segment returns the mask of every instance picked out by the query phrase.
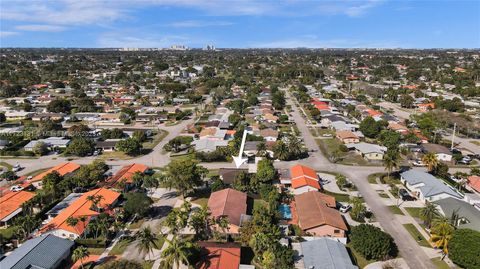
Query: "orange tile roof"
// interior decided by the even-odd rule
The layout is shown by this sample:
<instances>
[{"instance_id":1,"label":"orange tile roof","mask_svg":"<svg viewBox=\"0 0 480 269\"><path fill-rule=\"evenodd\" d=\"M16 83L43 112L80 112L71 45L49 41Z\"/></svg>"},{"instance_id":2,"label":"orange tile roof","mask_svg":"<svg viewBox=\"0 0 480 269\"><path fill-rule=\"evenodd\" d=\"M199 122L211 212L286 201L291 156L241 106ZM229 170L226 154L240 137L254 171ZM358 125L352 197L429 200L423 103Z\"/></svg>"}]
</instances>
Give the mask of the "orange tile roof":
<instances>
[{"instance_id":1,"label":"orange tile roof","mask_svg":"<svg viewBox=\"0 0 480 269\"><path fill-rule=\"evenodd\" d=\"M419 107L432 108L432 109L435 108L435 103L421 103L416 105Z\"/></svg>"},{"instance_id":2,"label":"orange tile roof","mask_svg":"<svg viewBox=\"0 0 480 269\"><path fill-rule=\"evenodd\" d=\"M298 164L293 166L290 168L290 175L291 179L293 179L301 177L307 177L312 179L316 179L318 178L316 172L312 168L302 165Z\"/></svg>"},{"instance_id":3,"label":"orange tile roof","mask_svg":"<svg viewBox=\"0 0 480 269\"><path fill-rule=\"evenodd\" d=\"M92 210L92 202L88 200L88 196L101 196L102 198L97 206L100 208L107 208L119 198L120 194L112 190L103 188L99 188L85 193L62 211L47 224L40 229L39 233L44 233L52 230L61 229L75 234L82 235L92 216L99 215L99 212ZM70 217L86 217L85 222L80 222L74 227L68 225L66 220Z\"/></svg>"},{"instance_id":4,"label":"orange tile roof","mask_svg":"<svg viewBox=\"0 0 480 269\"><path fill-rule=\"evenodd\" d=\"M321 187L318 181L310 178L304 177L298 177L291 180L291 184L294 189L301 188L299 187L309 186L317 189L317 190L321 189Z\"/></svg>"},{"instance_id":5,"label":"orange tile roof","mask_svg":"<svg viewBox=\"0 0 480 269\"><path fill-rule=\"evenodd\" d=\"M383 113L379 111L371 109L367 109L366 111L369 115L373 117L378 116L384 115L383 114Z\"/></svg>"},{"instance_id":6,"label":"orange tile roof","mask_svg":"<svg viewBox=\"0 0 480 269\"><path fill-rule=\"evenodd\" d=\"M330 208L325 200L325 195L318 192L308 192L295 196L296 208L299 220L300 227L305 230L325 225L329 225L346 231L348 229L341 215L336 209Z\"/></svg>"},{"instance_id":7,"label":"orange tile roof","mask_svg":"<svg viewBox=\"0 0 480 269\"><path fill-rule=\"evenodd\" d=\"M0 220L2 220L20 208L21 208L22 204L33 198L35 195L35 193L24 191L20 191L18 192L12 192L8 193L0 198Z\"/></svg>"},{"instance_id":8,"label":"orange tile roof","mask_svg":"<svg viewBox=\"0 0 480 269\"><path fill-rule=\"evenodd\" d=\"M107 180L110 185L114 184L121 181L124 181L128 183L132 183L133 181L133 175L137 172L141 173L145 173L146 170L148 170L148 166L141 164L139 164L135 163L130 165L125 166L109 179Z\"/></svg>"},{"instance_id":9,"label":"orange tile roof","mask_svg":"<svg viewBox=\"0 0 480 269\"><path fill-rule=\"evenodd\" d=\"M65 175L73 172L80 168L80 165L77 164L72 162L66 162L68 163L63 163L56 166L36 176L31 179L31 182L41 181L44 177L54 171L58 172L61 176L65 176Z\"/></svg>"},{"instance_id":10,"label":"orange tile roof","mask_svg":"<svg viewBox=\"0 0 480 269\"><path fill-rule=\"evenodd\" d=\"M346 139L351 138L358 139L358 136L353 133L353 132L346 130L338 130L340 131L336 131L336 136L340 139Z\"/></svg>"},{"instance_id":11,"label":"orange tile roof","mask_svg":"<svg viewBox=\"0 0 480 269\"><path fill-rule=\"evenodd\" d=\"M200 269L238 269L240 264L241 250L240 245L233 243L222 243L200 242L199 245L204 248L203 254L204 254L199 263L194 267Z\"/></svg>"},{"instance_id":12,"label":"orange tile roof","mask_svg":"<svg viewBox=\"0 0 480 269\"><path fill-rule=\"evenodd\" d=\"M469 176L468 179L468 183L475 191L480 192L480 176Z\"/></svg>"},{"instance_id":13,"label":"orange tile roof","mask_svg":"<svg viewBox=\"0 0 480 269\"><path fill-rule=\"evenodd\" d=\"M227 130L226 134L228 135L232 135L233 136L236 132L236 130Z\"/></svg>"},{"instance_id":14,"label":"orange tile roof","mask_svg":"<svg viewBox=\"0 0 480 269\"><path fill-rule=\"evenodd\" d=\"M95 262L99 260L100 256L101 255L89 255L88 257L81 260L76 261L72 266L70 269L79 269L84 267L82 266L88 267L87 264L90 264Z\"/></svg>"},{"instance_id":15,"label":"orange tile roof","mask_svg":"<svg viewBox=\"0 0 480 269\"><path fill-rule=\"evenodd\" d=\"M199 135L201 137L207 136L211 136L215 135L215 134L217 130L217 128L206 128L202 129Z\"/></svg>"}]
</instances>

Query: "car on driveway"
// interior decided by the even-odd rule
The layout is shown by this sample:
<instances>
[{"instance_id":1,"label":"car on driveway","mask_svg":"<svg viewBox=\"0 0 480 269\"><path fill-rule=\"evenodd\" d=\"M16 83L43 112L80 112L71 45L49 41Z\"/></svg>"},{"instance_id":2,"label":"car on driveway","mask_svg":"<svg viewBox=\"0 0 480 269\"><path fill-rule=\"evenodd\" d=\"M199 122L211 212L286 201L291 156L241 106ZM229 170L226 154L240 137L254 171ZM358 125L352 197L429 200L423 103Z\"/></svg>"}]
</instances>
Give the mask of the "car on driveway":
<instances>
[{"instance_id":1,"label":"car on driveway","mask_svg":"<svg viewBox=\"0 0 480 269\"><path fill-rule=\"evenodd\" d=\"M422 162L424 161L418 160L414 160L412 163L412 165L420 167L427 166Z\"/></svg>"},{"instance_id":2,"label":"car on driveway","mask_svg":"<svg viewBox=\"0 0 480 269\"><path fill-rule=\"evenodd\" d=\"M14 192L18 192L23 190L23 187L22 187L18 185L15 185L11 187L10 190Z\"/></svg>"},{"instance_id":3,"label":"car on driveway","mask_svg":"<svg viewBox=\"0 0 480 269\"><path fill-rule=\"evenodd\" d=\"M410 195L406 189L400 189L398 195L399 193L400 198L404 201L412 201L416 200L416 198Z\"/></svg>"},{"instance_id":4,"label":"car on driveway","mask_svg":"<svg viewBox=\"0 0 480 269\"><path fill-rule=\"evenodd\" d=\"M339 210L341 213L346 213L352 208L351 205L347 204L343 204L343 206L342 204Z\"/></svg>"}]
</instances>

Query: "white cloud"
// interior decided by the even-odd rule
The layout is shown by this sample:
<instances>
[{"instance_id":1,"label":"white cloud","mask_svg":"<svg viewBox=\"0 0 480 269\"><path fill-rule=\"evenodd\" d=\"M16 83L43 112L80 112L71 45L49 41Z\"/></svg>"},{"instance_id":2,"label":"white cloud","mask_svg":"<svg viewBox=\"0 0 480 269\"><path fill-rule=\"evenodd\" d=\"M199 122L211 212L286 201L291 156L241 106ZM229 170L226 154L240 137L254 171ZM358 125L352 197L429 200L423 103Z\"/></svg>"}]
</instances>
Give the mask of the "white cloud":
<instances>
[{"instance_id":1,"label":"white cloud","mask_svg":"<svg viewBox=\"0 0 480 269\"><path fill-rule=\"evenodd\" d=\"M35 24L33 25L20 25L15 27L15 29L25 31L31 31L50 32L58 32L63 31L67 28L61 26L55 25L45 25Z\"/></svg>"},{"instance_id":2,"label":"white cloud","mask_svg":"<svg viewBox=\"0 0 480 269\"><path fill-rule=\"evenodd\" d=\"M0 31L0 37L6 37L18 35L20 34L18 32L8 31Z\"/></svg>"},{"instance_id":3,"label":"white cloud","mask_svg":"<svg viewBox=\"0 0 480 269\"><path fill-rule=\"evenodd\" d=\"M173 22L166 25L168 26L178 28L198 28L202 27L219 26L226 26L233 25L233 23L225 21L208 21L192 20L188 20L186 21L181 21Z\"/></svg>"}]
</instances>

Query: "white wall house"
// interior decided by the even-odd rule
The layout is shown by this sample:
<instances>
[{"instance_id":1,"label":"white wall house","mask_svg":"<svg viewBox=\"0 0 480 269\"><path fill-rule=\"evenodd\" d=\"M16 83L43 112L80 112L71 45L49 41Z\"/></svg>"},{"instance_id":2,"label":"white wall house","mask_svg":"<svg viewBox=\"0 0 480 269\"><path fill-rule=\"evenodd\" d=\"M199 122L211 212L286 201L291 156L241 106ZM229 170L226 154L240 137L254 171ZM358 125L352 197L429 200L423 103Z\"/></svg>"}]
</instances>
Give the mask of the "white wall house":
<instances>
[{"instance_id":1,"label":"white wall house","mask_svg":"<svg viewBox=\"0 0 480 269\"><path fill-rule=\"evenodd\" d=\"M447 185L442 180L437 178L430 174L422 171L416 170L410 170L405 172L401 173L401 182L420 200L425 203L427 202L431 202L451 197L458 199L463 199L462 195L457 192L454 188Z\"/></svg>"}]
</instances>

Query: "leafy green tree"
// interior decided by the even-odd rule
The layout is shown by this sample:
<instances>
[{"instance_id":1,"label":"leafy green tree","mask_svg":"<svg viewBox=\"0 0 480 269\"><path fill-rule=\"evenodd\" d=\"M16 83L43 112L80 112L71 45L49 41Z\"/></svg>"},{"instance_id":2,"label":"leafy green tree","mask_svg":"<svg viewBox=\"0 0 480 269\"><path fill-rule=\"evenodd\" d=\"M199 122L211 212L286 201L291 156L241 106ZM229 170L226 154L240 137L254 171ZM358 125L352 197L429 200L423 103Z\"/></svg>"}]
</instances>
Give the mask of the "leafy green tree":
<instances>
[{"instance_id":1,"label":"leafy green tree","mask_svg":"<svg viewBox=\"0 0 480 269\"><path fill-rule=\"evenodd\" d=\"M232 127L236 127L242 119L242 116L236 113L232 114L228 117L229 124L230 123L234 126Z\"/></svg>"},{"instance_id":2,"label":"leafy green tree","mask_svg":"<svg viewBox=\"0 0 480 269\"><path fill-rule=\"evenodd\" d=\"M198 165L196 161L189 159L181 159L179 160L173 160L166 166L165 171L160 177L160 181L168 188L175 188L184 198L187 193L191 191L196 187L198 187L204 184L203 180L208 171L207 169L203 167Z\"/></svg>"},{"instance_id":3,"label":"leafy green tree","mask_svg":"<svg viewBox=\"0 0 480 269\"><path fill-rule=\"evenodd\" d=\"M480 247L480 232L470 229L457 229L454 233L448 244L448 248L449 252L448 255L451 260L456 264L463 268L480 268L480 257L479 253Z\"/></svg>"},{"instance_id":4,"label":"leafy green tree","mask_svg":"<svg viewBox=\"0 0 480 269\"><path fill-rule=\"evenodd\" d=\"M439 162L434 152L429 152L422 157L422 161L427 167L428 171L432 172L437 166L438 166Z\"/></svg>"},{"instance_id":5,"label":"leafy green tree","mask_svg":"<svg viewBox=\"0 0 480 269\"><path fill-rule=\"evenodd\" d=\"M408 108L409 108L413 107L414 99L413 97L407 94L402 94L404 95L401 95L399 100L401 107Z\"/></svg>"},{"instance_id":6,"label":"leafy green tree","mask_svg":"<svg viewBox=\"0 0 480 269\"><path fill-rule=\"evenodd\" d=\"M47 106L47 110L50 112L61 113L70 113L71 109L71 102L67 99L54 99L56 100L52 100Z\"/></svg>"},{"instance_id":7,"label":"leafy green tree","mask_svg":"<svg viewBox=\"0 0 480 269\"><path fill-rule=\"evenodd\" d=\"M352 206L351 215L354 220L359 220L363 219L363 215L366 209L365 206L362 201L359 197L353 197L351 201L352 202Z\"/></svg>"},{"instance_id":8,"label":"leafy green tree","mask_svg":"<svg viewBox=\"0 0 480 269\"><path fill-rule=\"evenodd\" d=\"M396 257L398 250L396 245L392 237L388 234L384 232L379 228L369 224L360 224L360 225L352 227L351 232L351 242L354 249L367 259L373 259L378 260Z\"/></svg>"},{"instance_id":9,"label":"leafy green tree","mask_svg":"<svg viewBox=\"0 0 480 269\"><path fill-rule=\"evenodd\" d=\"M431 236L430 240L437 248L442 249L443 254L445 255L441 258L445 257L448 253L448 248L449 242L452 237L454 230L454 228L450 221L450 219L446 218L439 218L435 220L434 220L432 228L430 232Z\"/></svg>"},{"instance_id":10,"label":"leafy green tree","mask_svg":"<svg viewBox=\"0 0 480 269\"><path fill-rule=\"evenodd\" d=\"M66 154L74 155L83 157L93 152L94 148L94 144L92 140L85 138L81 137L77 137L73 139L72 139L71 143L68 145L65 151Z\"/></svg>"},{"instance_id":11,"label":"leafy green tree","mask_svg":"<svg viewBox=\"0 0 480 269\"><path fill-rule=\"evenodd\" d=\"M209 218L210 214L206 206L203 206L201 209L196 211L192 213L190 218L188 222L189 226L195 231L195 238L198 240L205 240L209 238L210 228L210 223Z\"/></svg>"},{"instance_id":12,"label":"leafy green tree","mask_svg":"<svg viewBox=\"0 0 480 269\"><path fill-rule=\"evenodd\" d=\"M125 212L129 215L133 215L142 217L144 216L149 212L150 206L153 202L150 197L143 193L134 192L125 194L126 200L124 207Z\"/></svg>"},{"instance_id":13,"label":"leafy green tree","mask_svg":"<svg viewBox=\"0 0 480 269\"><path fill-rule=\"evenodd\" d=\"M48 149L48 145L45 143L41 141L38 141L33 148L33 152L38 155L42 156L47 154L49 150Z\"/></svg>"},{"instance_id":14,"label":"leafy green tree","mask_svg":"<svg viewBox=\"0 0 480 269\"><path fill-rule=\"evenodd\" d=\"M135 155L140 153L142 149L142 145L137 139L131 138L126 138L128 139L120 140L116 145L116 149L121 151L129 155Z\"/></svg>"},{"instance_id":15,"label":"leafy green tree","mask_svg":"<svg viewBox=\"0 0 480 269\"><path fill-rule=\"evenodd\" d=\"M257 170L256 177L258 178L260 182L270 182L274 180L277 177L276 170L273 165L272 161L268 159L263 159L258 162L257 166Z\"/></svg>"},{"instance_id":16,"label":"leafy green tree","mask_svg":"<svg viewBox=\"0 0 480 269\"><path fill-rule=\"evenodd\" d=\"M220 178L219 176L212 176L210 179L211 183L210 188L212 192L215 192L221 190L225 188L225 184L224 183Z\"/></svg>"},{"instance_id":17,"label":"leafy green tree","mask_svg":"<svg viewBox=\"0 0 480 269\"><path fill-rule=\"evenodd\" d=\"M382 129L382 123L380 122L375 121L372 117L366 117L360 124L359 130L360 128L360 130L365 136L370 138L374 138L378 135L379 135Z\"/></svg>"}]
</instances>

